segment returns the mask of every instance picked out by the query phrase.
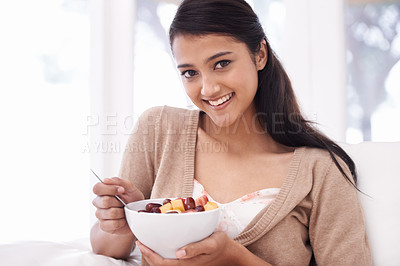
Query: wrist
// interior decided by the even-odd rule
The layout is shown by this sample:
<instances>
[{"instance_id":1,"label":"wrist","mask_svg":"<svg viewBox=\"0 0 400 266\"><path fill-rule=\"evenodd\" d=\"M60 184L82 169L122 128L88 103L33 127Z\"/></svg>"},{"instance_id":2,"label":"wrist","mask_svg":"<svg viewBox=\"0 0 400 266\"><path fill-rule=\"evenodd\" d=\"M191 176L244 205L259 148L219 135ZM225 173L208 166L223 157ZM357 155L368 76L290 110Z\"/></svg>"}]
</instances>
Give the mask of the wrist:
<instances>
[{"instance_id":1,"label":"wrist","mask_svg":"<svg viewBox=\"0 0 400 266\"><path fill-rule=\"evenodd\" d=\"M246 253L251 252L246 249L243 245L236 241L232 240L233 244L229 249L230 255L229 253L231 259L230 260L230 265L234 265L238 266L245 265L249 265L247 259L245 258L249 255Z\"/></svg>"}]
</instances>

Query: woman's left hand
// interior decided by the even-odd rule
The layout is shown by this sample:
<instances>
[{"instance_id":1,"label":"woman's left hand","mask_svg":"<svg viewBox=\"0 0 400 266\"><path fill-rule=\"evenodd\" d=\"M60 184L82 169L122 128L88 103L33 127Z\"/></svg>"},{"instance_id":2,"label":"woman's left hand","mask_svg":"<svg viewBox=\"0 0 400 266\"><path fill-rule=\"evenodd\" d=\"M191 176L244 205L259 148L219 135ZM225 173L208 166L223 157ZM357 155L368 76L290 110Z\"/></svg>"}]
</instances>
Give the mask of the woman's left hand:
<instances>
[{"instance_id":1,"label":"woman's left hand","mask_svg":"<svg viewBox=\"0 0 400 266\"><path fill-rule=\"evenodd\" d=\"M209 237L201 241L187 245L178 250L176 254L178 259L165 259L138 241L137 244L142 253L143 258L151 265L166 265L168 266L183 265L235 265L234 259L240 254L237 254L238 249L237 247L241 245L228 237L224 232L215 232Z\"/></svg>"}]
</instances>

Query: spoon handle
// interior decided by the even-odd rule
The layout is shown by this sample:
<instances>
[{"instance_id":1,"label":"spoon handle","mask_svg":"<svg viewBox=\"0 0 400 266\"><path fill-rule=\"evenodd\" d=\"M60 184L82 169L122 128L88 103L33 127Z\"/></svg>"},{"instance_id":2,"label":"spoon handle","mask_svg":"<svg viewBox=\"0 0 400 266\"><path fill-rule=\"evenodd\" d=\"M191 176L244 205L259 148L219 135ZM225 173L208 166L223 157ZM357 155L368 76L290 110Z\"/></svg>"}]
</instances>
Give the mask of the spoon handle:
<instances>
[{"instance_id":1,"label":"spoon handle","mask_svg":"<svg viewBox=\"0 0 400 266\"><path fill-rule=\"evenodd\" d=\"M127 205L121 198L116 195L113 196L118 199L124 206L128 206ZM92 172L101 183L104 183L96 173L91 169L90 169Z\"/></svg>"}]
</instances>

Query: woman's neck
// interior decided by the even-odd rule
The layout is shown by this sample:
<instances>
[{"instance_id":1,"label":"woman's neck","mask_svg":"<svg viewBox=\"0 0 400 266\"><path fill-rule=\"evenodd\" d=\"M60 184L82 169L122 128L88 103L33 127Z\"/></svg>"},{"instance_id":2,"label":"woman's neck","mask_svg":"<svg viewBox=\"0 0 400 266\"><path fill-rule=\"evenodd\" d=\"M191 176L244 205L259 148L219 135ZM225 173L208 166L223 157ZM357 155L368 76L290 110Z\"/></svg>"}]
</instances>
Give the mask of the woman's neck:
<instances>
[{"instance_id":1,"label":"woman's neck","mask_svg":"<svg viewBox=\"0 0 400 266\"><path fill-rule=\"evenodd\" d=\"M219 127L212 121L208 115L203 113L200 119L200 127L211 140L212 141L216 141L227 146L230 152L239 154L259 152L281 153L286 151L286 147L276 143L262 127L255 115L255 111L250 111L243 114L231 125L224 127Z\"/></svg>"}]
</instances>

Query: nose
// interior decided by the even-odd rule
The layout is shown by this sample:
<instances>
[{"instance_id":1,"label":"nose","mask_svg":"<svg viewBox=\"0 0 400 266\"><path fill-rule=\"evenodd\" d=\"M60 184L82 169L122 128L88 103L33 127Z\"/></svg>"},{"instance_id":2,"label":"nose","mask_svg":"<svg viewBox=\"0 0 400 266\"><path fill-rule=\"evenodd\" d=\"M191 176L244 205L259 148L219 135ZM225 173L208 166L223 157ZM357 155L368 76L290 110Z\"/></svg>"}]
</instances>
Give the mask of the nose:
<instances>
[{"instance_id":1,"label":"nose","mask_svg":"<svg viewBox=\"0 0 400 266\"><path fill-rule=\"evenodd\" d=\"M204 76L203 74L202 85L201 94L206 97L212 98L215 95L220 91L220 86L218 82L215 78L208 76Z\"/></svg>"}]
</instances>

